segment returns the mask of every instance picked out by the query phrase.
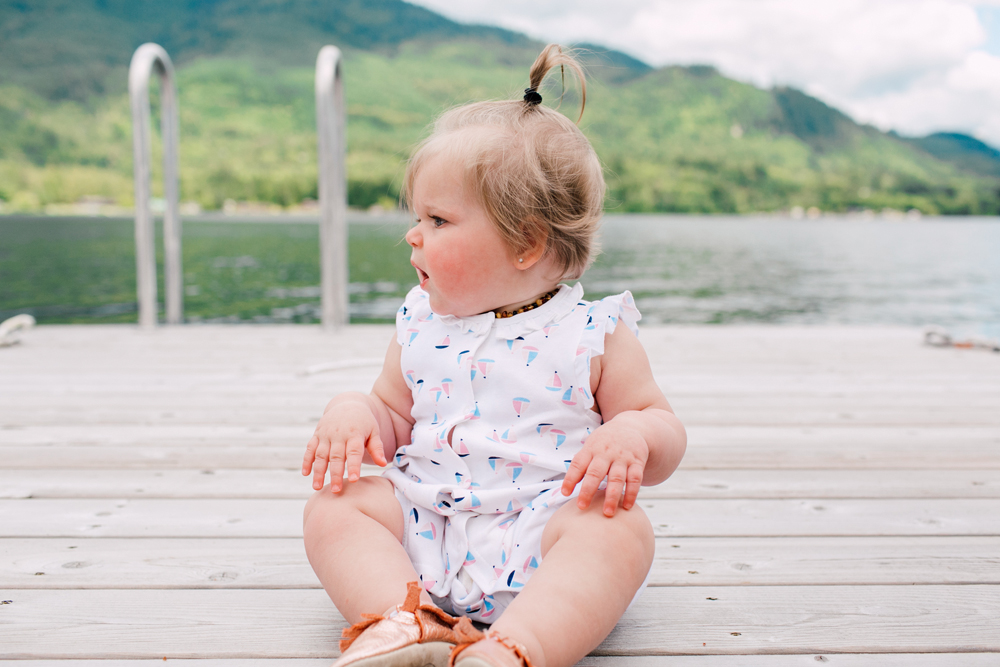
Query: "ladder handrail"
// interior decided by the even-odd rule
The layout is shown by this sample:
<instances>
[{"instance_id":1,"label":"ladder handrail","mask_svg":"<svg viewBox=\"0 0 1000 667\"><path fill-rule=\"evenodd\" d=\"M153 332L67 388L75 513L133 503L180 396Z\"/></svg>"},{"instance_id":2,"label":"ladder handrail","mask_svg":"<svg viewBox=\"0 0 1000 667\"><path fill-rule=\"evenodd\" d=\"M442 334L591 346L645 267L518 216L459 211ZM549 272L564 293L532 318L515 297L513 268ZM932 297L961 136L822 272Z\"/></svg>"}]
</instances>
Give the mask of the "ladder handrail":
<instances>
[{"instance_id":1,"label":"ladder handrail","mask_svg":"<svg viewBox=\"0 0 1000 667\"><path fill-rule=\"evenodd\" d=\"M161 126L163 149L163 173L166 208L164 216L164 247L166 320L169 325L183 322L183 306L181 248L181 224L178 201L178 121L174 69L168 53L156 43L145 43L134 52L129 69L129 91L133 131L135 207L135 227L139 323L141 327L154 328L157 322L157 297L155 243L152 212L150 206L150 183L151 163L150 150L151 118L149 94L149 80L154 69L160 78Z\"/></svg>"},{"instance_id":2,"label":"ladder handrail","mask_svg":"<svg viewBox=\"0 0 1000 667\"><path fill-rule=\"evenodd\" d=\"M340 50L328 44L320 50L317 58L315 78L319 175L318 188L320 215L321 320L324 330L334 330L349 322L347 289L348 279L347 254L347 198L345 158L346 150L346 115L342 77L342 58Z\"/></svg>"}]
</instances>

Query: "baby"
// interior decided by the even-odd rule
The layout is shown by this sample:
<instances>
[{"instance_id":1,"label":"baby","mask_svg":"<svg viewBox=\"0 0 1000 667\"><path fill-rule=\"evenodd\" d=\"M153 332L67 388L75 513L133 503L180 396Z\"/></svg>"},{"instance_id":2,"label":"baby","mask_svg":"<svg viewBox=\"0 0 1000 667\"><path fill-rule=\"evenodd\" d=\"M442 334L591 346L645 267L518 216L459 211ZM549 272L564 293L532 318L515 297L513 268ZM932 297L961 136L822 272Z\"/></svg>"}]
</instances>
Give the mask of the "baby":
<instances>
[{"instance_id":1,"label":"baby","mask_svg":"<svg viewBox=\"0 0 1000 667\"><path fill-rule=\"evenodd\" d=\"M587 139L571 120L540 103L539 86L551 68L568 69L579 77L584 106L587 92L581 66L556 45L548 45L533 65L524 99L473 103L445 112L408 163L403 195L416 221L405 236L419 281L402 304L381 372L370 394L346 393L333 397L307 446L302 469L317 490L304 509L305 544L310 563L336 607L353 626L345 631L337 667L428 665L557 667L575 664L607 636L645 584L653 559L655 538L648 518L635 504L640 485L659 485L677 468L685 449L686 434L656 383L636 332L639 315L629 292L591 303L583 299L583 287L559 283L578 278L593 259L605 188L601 165ZM381 477L359 477L362 461L389 467Z\"/></svg>"}]
</instances>

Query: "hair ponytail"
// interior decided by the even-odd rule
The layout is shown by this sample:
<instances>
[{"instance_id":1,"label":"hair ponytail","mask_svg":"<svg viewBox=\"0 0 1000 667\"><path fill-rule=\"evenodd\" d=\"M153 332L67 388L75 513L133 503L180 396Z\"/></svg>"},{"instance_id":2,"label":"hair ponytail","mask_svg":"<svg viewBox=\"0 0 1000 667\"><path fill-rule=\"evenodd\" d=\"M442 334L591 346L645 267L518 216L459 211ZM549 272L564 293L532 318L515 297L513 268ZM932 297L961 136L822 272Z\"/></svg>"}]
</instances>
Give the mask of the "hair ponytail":
<instances>
[{"instance_id":1,"label":"hair ponytail","mask_svg":"<svg viewBox=\"0 0 1000 667\"><path fill-rule=\"evenodd\" d=\"M536 59L529 70L529 91L538 91L547 74L558 65L562 76L563 92L565 92L565 68L569 67L576 76L579 82L581 90L581 104L580 113L576 121L578 124L582 117L586 101L586 81L584 72L578 60L570 53L563 52L562 47L557 44L548 44ZM526 90L525 101L529 107L534 107L538 103L528 99L529 95Z\"/></svg>"}]
</instances>

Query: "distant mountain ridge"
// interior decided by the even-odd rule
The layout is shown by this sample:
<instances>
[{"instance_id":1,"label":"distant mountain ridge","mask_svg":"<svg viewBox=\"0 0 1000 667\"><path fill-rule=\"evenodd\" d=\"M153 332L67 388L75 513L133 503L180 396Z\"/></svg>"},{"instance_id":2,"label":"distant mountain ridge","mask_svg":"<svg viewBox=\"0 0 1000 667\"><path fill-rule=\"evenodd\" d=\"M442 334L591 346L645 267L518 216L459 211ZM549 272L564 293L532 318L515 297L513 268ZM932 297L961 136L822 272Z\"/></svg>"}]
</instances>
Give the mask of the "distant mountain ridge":
<instances>
[{"instance_id":1,"label":"distant mountain ridge","mask_svg":"<svg viewBox=\"0 0 1000 667\"><path fill-rule=\"evenodd\" d=\"M921 138L910 138L909 141L926 152L942 160L950 162L962 169L972 173L992 175L1000 177L1000 151L977 139L966 134L950 132L937 132Z\"/></svg>"},{"instance_id":2,"label":"distant mountain ridge","mask_svg":"<svg viewBox=\"0 0 1000 667\"><path fill-rule=\"evenodd\" d=\"M466 38L523 47L538 44L524 36L501 28L461 25L429 10L397 0L73 0L0 0L0 83L17 83L49 99L74 99L80 101L121 87L121 81L108 81L141 43L152 41L164 47L179 66L202 56L248 56L267 60L276 65L303 65L309 63L322 45L333 42L346 49L387 51L413 40Z\"/></svg>"},{"instance_id":3,"label":"distant mountain ridge","mask_svg":"<svg viewBox=\"0 0 1000 667\"><path fill-rule=\"evenodd\" d=\"M0 200L28 209L92 194L126 203L130 200L130 130L124 98L127 63L137 45L150 40L165 46L178 68L182 115L182 188L184 196L212 209L227 199L261 200L287 206L315 195L314 123L309 76L319 47L336 43L347 55L351 205L388 204L398 191L399 163L436 113L453 103L512 94L520 88L541 42L501 28L459 24L423 8L394 0L0 0ZM1000 151L960 133L940 133L920 138L904 138L856 123L843 113L791 87L764 91L723 77L711 66L654 68L626 54L584 43L583 57L594 85L583 124L608 169L610 207L620 210L738 212L805 206L834 210L892 207L954 213L1000 213ZM562 108L576 104L571 90Z\"/></svg>"}]
</instances>

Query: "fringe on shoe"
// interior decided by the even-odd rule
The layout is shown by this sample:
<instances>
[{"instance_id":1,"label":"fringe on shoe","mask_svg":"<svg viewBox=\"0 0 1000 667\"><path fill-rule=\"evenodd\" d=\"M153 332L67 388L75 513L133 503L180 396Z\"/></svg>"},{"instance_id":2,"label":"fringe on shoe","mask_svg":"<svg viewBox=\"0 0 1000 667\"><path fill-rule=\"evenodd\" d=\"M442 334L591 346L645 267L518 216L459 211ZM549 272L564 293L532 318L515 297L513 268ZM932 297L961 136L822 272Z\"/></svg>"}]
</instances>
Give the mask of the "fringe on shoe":
<instances>
[{"instance_id":1,"label":"fringe on shoe","mask_svg":"<svg viewBox=\"0 0 1000 667\"><path fill-rule=\"evenodd\" d=\"M463 617L456 626L456 635L460 635L457 627L465 621L469 631L463 626L461 640L454 648L449 659L449 667L455 667L456 661L460 653L482 639L488 639L496 641L508 649L514 652L515 656L521 660L524 667L534 667L527 655L525 647L506 637L500 635L491 629L482 632L475 628L469 620Z\"/></svg>"},{"instance_id":2,"label":"fringe on shoe","mask_svg":"<svg viewBox=\"0 0 1000 667\"><path fill-rule=\"evenodd\" d=\"M397 607L397 611L412 613L416 619L420 629L419 644L431 641L442 641L459 644L459 637L463 638L469 636L468 631L478 632L467 618L458 619L431 605L420 605L420 598L422 590L419 582L414 581L407 584L407 594L403 603ZM343 630L339 646L342 653L370 626L382 620L387 620L385 616L378 614L362 614L363 620ZM461 634L457 635L454 629L458 626L462 626ZM468 628L461 624L464 620Z\"/></svg>"}]
</instances>

